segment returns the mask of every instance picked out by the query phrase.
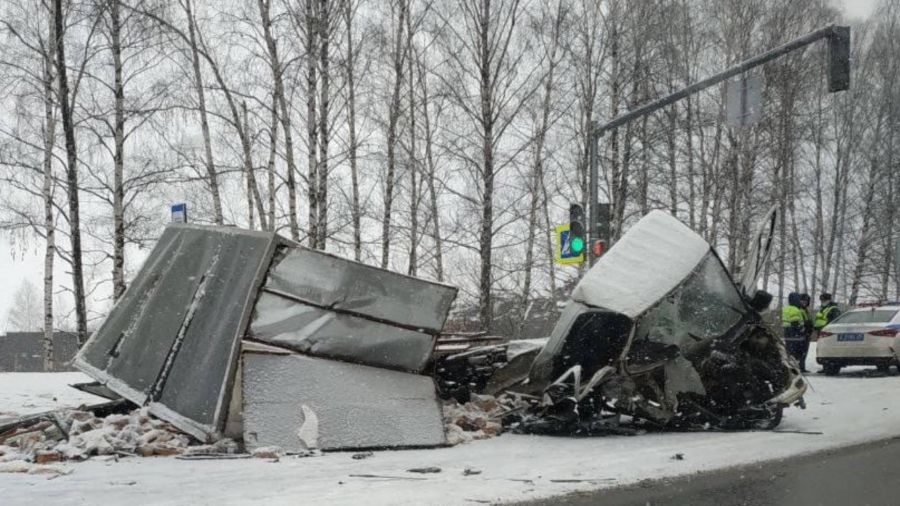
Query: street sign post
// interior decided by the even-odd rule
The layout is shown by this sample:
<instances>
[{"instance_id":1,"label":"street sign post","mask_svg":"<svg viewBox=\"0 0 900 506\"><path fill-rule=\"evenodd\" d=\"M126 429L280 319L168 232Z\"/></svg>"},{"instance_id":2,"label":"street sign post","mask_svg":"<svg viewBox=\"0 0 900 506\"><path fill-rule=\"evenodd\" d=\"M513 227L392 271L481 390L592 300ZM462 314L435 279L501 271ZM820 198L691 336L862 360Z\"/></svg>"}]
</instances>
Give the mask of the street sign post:
<instances>
[{"instance_id":1,"label":"street sign post","mask_svg":"<svg viewBox=\"0 0 900 506\"><path fill-rule=\"evenodd\" d=\"M554 236L556 240L556 245L554 259L556 263L564 265L583 263L585 259L584 254L584 247L580 252L576 253L572 247L569 223L556 225Z\"/></svg>"}]
</instances>

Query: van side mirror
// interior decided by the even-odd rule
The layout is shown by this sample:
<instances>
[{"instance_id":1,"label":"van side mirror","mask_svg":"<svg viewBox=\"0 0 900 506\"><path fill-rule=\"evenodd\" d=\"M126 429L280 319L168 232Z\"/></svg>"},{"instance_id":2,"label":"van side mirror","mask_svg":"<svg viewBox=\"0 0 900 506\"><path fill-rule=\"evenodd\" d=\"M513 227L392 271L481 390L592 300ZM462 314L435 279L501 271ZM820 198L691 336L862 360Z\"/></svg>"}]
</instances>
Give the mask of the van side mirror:
<instances>
[{"instance_id":1,"label":"van side mirror","mask_svg":"<svg viewBox=\"0 0 900 506\"><path fill-rule=\"evenodd\" d=\"M754 295L750 301L750 305L755 311L760 312L765 311L770 305L773 299L773 295L763 290L757 290Z\"/></svg>"}]
</instances>

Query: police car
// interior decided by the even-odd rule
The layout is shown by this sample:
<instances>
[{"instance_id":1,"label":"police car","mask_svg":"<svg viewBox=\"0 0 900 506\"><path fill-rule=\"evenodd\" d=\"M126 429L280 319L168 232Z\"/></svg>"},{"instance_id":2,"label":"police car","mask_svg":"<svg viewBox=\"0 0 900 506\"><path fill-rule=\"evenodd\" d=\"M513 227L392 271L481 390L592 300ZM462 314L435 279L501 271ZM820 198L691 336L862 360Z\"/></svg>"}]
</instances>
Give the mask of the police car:
<instances>
[{"instance_id":1,"label":"police car","mask_svg":"<svg viewBox=\"0 0 900 506\"><path fill-rule=\"evenodd\" d=\"M843 314L822 329L819 334L816 351L818 363L823 366L823 372L828 375L837 375L842 367L853 365L867 365L874 366L886 373L891 365L900 366L900 304L895 303L888 305L880 305L853 309Z\"/></svg>"}]
</instances>

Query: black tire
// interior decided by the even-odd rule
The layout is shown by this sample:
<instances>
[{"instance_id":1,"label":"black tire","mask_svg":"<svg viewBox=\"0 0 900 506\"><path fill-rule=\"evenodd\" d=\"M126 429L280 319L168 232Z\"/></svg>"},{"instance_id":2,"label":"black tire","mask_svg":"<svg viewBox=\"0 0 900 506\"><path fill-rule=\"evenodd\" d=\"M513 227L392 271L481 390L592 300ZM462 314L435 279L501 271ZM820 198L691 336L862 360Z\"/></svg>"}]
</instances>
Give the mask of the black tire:
<instances>
[{"instance_id":1,"label":"black tire","mask_svg":"<svg viewBox=\"0 0 900 506\"><path fill-rule=\"evenodd\" d=\"M823 374L830 376L837 376L840 372L841 366L834 363L829 362L823 364Z\"/></svg>"},{"instance_id":2,"label":"black tire","mask_svg":"<svg viewBox=\"0 0 900 506\"><path fill-rule=\"evenodd\" d=\"M890 364L884 363L886 364L878 364L876 367L879 372L884 374L887 375L890 373Z\"/></svg>"}]
</instances>

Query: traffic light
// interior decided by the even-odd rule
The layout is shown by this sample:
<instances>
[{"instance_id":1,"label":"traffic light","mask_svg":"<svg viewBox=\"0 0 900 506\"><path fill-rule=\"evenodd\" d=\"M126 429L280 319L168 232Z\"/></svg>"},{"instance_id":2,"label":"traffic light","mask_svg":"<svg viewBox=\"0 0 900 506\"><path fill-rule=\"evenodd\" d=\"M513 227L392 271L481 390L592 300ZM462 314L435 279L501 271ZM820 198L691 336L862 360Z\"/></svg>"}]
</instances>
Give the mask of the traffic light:
<instances>
[{"instance_id":1,"label":"traffic light","mask_svg":"<svg viewBox=\"0 0 900 506\"><path fill-rule=\"evenodd\" d=\"M579 204L571 204L569 211L569 245L572 253L578 255L583 253L586 244L585 229L585 215L583 207Z\"/></svg>"},{"instance_id":2,"label":"traffic light","mask_svg":"<svg viewBox=\"0 0 900 506\"><path fill-rule=\"evenodd\" d=\"M850 26L835 26L828 38L827 72L829 92L837 92L849 89L851 75L850 66Z\"/></svg>"}]
</instances>

